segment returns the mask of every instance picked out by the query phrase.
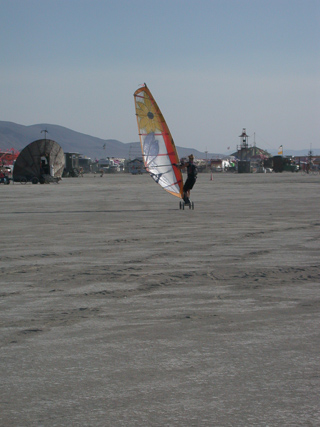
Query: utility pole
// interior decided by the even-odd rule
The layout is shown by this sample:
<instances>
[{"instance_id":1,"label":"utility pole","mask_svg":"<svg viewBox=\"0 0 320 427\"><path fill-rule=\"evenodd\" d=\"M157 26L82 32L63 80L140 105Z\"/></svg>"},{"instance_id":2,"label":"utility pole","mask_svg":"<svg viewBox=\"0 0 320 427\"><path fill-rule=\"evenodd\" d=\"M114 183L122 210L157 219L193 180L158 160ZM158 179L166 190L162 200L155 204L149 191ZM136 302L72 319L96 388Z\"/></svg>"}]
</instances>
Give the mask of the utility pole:
<instances>
[{"instance_id":1,"label":"utility pole","mask_svg":"<svg viewBox=\"0 0 320 427\"><path fill-rule=\"evenodd\" d=\"M308 154L309 159L309 163L311 166L313 155L312 148L312 144L310 144L310 150Z\"/></svg>"},{"instance_id":2,"label":"utility pole","mask_svg":"<svg viewBox=\"0 0 320 427\"><path fill-rule=\"evenodd\" d=\"M207 146L206 148L206 152L205 150L206 158L206 163L205 161L206 165L206 173L207 171L208 166L207 157L208 151L207 150Z\"/></svg>"},{"instance_id":3,"label":"utility pole","mask_svg":"<svg viewBox=\"0 0 320 427\"><path fill-rule=\"evenodd\" d=\"M46 139L46 135L48 132L46 129L45 130L41 130L41 133L45 133L45 141Z\"/></svg>"}]
</instances>

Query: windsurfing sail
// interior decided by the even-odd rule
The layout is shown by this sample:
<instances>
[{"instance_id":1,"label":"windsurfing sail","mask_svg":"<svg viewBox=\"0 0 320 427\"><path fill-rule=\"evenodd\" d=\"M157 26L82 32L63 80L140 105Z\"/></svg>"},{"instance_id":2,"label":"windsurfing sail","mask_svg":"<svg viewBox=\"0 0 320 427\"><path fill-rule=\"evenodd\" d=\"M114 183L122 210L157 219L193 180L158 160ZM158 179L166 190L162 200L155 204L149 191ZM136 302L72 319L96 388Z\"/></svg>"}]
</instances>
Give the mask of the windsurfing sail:
<instances>
[{"instance_id":1,"label":"windsurfing sail","mask_svg":"<svg viewBox=\"0 0 320 427\"><path fill-rule=\"evenodd\" d=\"M176 166L179 162L178 154L172 137L168 127L162 114L149 89L146 84L134 92L134 97L137 121L144 164L147 171L156 182L167 191L173 195L182 198L183 196L183 179L181 171Z\"/></svg>"}]
</instances>

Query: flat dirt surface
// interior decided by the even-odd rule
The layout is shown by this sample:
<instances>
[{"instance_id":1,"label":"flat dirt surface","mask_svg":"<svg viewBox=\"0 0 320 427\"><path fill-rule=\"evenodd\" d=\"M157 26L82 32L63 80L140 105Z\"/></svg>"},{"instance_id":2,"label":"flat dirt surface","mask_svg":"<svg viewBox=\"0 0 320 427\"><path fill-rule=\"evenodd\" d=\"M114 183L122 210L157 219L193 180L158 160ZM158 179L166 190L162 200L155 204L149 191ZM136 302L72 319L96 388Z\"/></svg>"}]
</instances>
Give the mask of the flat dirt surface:
<instances>
[{"instance_id":1,"label":"flat dirt surface","mask_svg":"<svg viewBox=\"0 0 320 427\"><path fill-rule=\"evenodd\" d=\"M289 173L277 174L215 174L211 182L209 174L200 174L192 195L196 209L179 210L179 199L165 192L148 175L138 176L123 174L64 179L60 184L40 185L22 184L0 185L1 271L0 426L184 426L320 426L320 420L320 273L320 177Z\"/></svg>"}]
</instances>

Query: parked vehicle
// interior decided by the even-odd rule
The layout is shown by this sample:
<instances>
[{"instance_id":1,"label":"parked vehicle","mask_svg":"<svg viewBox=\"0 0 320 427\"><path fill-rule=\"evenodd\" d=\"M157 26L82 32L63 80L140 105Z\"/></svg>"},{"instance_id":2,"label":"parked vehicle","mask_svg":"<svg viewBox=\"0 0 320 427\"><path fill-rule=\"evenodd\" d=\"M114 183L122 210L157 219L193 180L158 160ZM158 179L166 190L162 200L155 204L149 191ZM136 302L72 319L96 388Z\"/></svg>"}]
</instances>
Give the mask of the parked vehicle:
<instances>
[{"instance_id":1,"label":"parked vehicle","mask_svg":"<svg viewBox=\"0 0 320 427\"><path fill-rule=\"evenodd\" d=\"M272 157L273 165L273 171L276 172L290 171L291 172L298 172L299 170L299 165L296 165L294 159L291 157L284 157L279 155Z\"/></svg>"}]
</instances>

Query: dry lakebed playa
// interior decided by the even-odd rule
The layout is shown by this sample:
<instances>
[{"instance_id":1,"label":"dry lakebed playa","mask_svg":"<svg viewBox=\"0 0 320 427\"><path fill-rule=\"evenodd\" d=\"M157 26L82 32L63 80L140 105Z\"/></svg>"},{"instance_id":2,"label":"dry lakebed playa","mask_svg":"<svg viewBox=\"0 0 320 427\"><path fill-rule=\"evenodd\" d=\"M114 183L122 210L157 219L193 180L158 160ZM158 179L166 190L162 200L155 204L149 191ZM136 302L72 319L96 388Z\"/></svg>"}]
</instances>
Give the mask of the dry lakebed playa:
<instances>
[{"instance_id":1,"label":"dry lakebed playa","mask_svg":"<svg viewBox=\"0 0 320 427\"><path fill-rule=\"evenodd\" d=\"M112 174L102 176L86 175L82 178L65 178L59 184L37 185L17 183L0 187L2 206L0 214L1 246L0 331L1 335L0 426L258 426L320 426L320 200L319 195L320 177L293 173L271 174L241 174L215 173L211 182L209 174L200 174L191 195L196 209L179 210L179 199L165 192L147 175Z\"/></svg>"}]
</instances>

